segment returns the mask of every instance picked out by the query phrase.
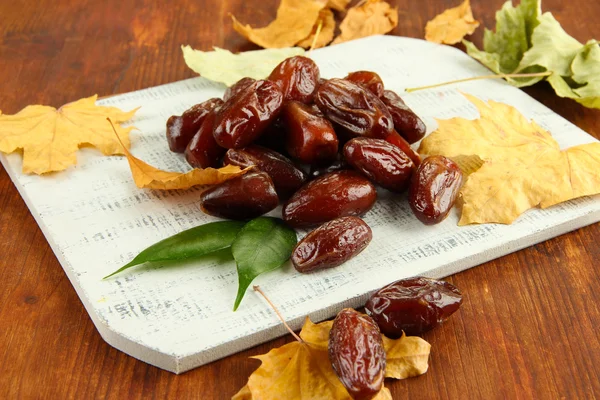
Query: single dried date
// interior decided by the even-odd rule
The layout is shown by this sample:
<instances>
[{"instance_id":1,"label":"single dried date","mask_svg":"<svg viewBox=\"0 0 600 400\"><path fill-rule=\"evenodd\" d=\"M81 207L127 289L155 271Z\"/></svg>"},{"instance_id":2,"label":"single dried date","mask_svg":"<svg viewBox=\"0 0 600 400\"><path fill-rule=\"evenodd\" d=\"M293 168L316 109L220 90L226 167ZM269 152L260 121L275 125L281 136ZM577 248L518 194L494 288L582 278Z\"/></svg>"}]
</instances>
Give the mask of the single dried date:
<instances>
[{"instance_id":1,"label":"single dried date","mask_svg":"<svg viewBox=\"0 0 600 400\"><path fill-rule=\"evenodd\" d=\"M386 138L393 130L393 120L386 106L377 96L358 84L342 79L330 79L319 86L314 99L315 103L328 118L343 129L345 133L353 137L360 136L379 138Z\"/></svg>"},{"instance_id":2,"label":"single dried date","mask_svg":"<svg viewBox=\"0 0 600 400\"><path fill-rule=\"evenodd\" d=\"M375 202L377 197L376 189L370 181L357 172L348 170L328 173L308 183L301 188L284 204L282 213L284 221L289 225L296 228L305 228L321 224L343 216L359 216L371 209Z\"/></svg>"},{"instance_id":3,"label":"single dried date","mask_svg":"<svg viewBox=\"0 0 600 400\"><path fill-rule=\"evenodd\" d=\"M426 132L426 127L424 123L405 103L400 96L394 92L386 89L381 97L383 102L387 107L393 119L394 127L397 132L410 144L417 142L425 136Z\"/></svg>"},{"instance_id":4,"label":"single dried date","mask_svg":"<svg viewBox=\"0 0 600 400\"><path fill-rule=\"evenodd\" d=\"M401 149L413 162L415 168L419 166L421 162L421 158L419 154L412 149L407 141L395 131L394 131L384 139L388 142L392 144Z\"/></svg>"},{"instance_id":5,"label":"single dried date","mask_svg":"<svg viewBox=\"0 0 600 400\"><path fill-rule=\"evenodd\" d=\"M303 163L310 164L321 164L333 161L337 155L339 142L332 125L316 107L306 105L302 103L294 101L290 101L283 107L282 116L287 130L286 147L289 154L294 158Z\"/></svg>"},{"instance_id":6,"label":"single dried date","mask_svg":"<svg viewBox=\"0 0 600 400\"><path fill-rule=\"evenodd\" d=\"M297 244L292 253L291 260L296 270L303 273L311 272L317 270L339 266L357 255L367 247L372 238L372 232L370 228L362 219L352 216L348 216L335 219L322 225L308 234Z\"/></svg>"},{"instance_id":7,"label":"single dried date","mask_svg":"<svg viewBox=\"0 0 600 400\"><path fill-rule=\"evenodd\" d=\"M184 152L189 143L200 128L204 120L208 115L212 111L223 104L222 100L218 98L213 98L196 105L185 111L181 116L172 116L167 120L166 127L166 134L169 147L171 151L180 153Z\"/></svg>"},{"instance_id":8,"label":"single dried date","mask_svg":"<svg viewBox=\"0 0 600 400\"><path fill-rule=\"evenodd\" d=\"M365 306L366 311L377 323L382 333L389 337L396 338L401 336L403 331L408 335L418 335L432 329L450 317L462 305L462 294L455 286L447 282L421 277L416 277L397 281L377 291L370 297Z\"/></svg>"},{"instance_id":9,"label":"single dried date","mask_svg":"<svg viewBox=\"0 0 600 400\"><path fill-rule=\"evenodd\" d=\"M200 194L200 204L202 211L210 215L223 218L238 220L245 220L254 218L262 215L274 209L279 203L278 197L271 179L267 173L260 171L251 171L211 187Z\"/></svg>"},{"instance_id":10,"label":"single dried date","mask_svg":"<svg viewBox=\"0 0 600 400\"><path fill-rule=\"evenodd\" d=\"M295 56L282 61L271 73L268 79L281 87L285 101L295 100L307 104L311 102L315 91L319 83L320 75L319 69L312 59L301 56Z\"/></svg>"},{"instance_id":11,"label":"single dried date","mask_svg":"<svg viewBox=\"0 0 600 400\"><path fill-rule=\"evenodd\" d=\"M289 159L274 151L264 147L253 145L240 149L231 149L227 151L223 163L237 166L244 168L252 166L256 166L258 169L267 173L273 181L275 188L280 199L287 199L303 185L306 180L306 174L292 163Z\"/></svg>"},{"instance_id":12,"label":"single dried date","mask_svg":"<svg viewBox=\"0 0 600 400\"><path fill-rule=\"evenodd\" d=\"M412 178L409 193L409 204L415 216L426 225L430 225L439 223L445 219L452 208L458 196L463 180L463 176L462 172L457 164L451 160L443 156L432 156L425 159L421 164Z\"/></svg>"},{"instance_id":13,"label":"single dried date","mask_svg":"<svg viewBox=\"0 0 600 400\"><path fill-rule=\"evenodd\" d=\"M223 100L226 101L238 94L240 92L244 90L256 81L255 78L245 77L238 81L232 86L227 88L223 96Z\"/></svg>"},{"instance_id":14,"label":"single dried date","mask_svg":"<svg viewBox=\"0 0 600 400\"><path fill-rule=\"evenodd\" d=\"M186 147L185 154L186 159L191 166L195 168L201 168L218 167L221 159L227 150L218 145L215 140L213 134L213 129L217 111L213 110L207 115L198 131Z\"/></svg>"},{"instance_id":15,"label":"single dried date","mask_svg":"<svg viewBox=\"0 0 600 400\"><path fill-rule=\"evenodd\" d=\"M279 86L272 82L263 80L259 80L249 85L227 100L221 107L216 119L213 134L217 143L224 148L239 148L247 146L257 139L268 125L273 122L278 115L283 104L283 95Z\"/></svg>"},{"instance_id":16,"label":"single dried date","mask_svg":"<svg viewBox=\"0 0 600 400\"><path fill-rule=\"evenodd\" d=\"M371 399L377 395L383 386L386 363L386 355L380 331L373 319L352 309L344 309L339 312L334 321L330 332L328 348L329 356L333 369L352 398L356 400L366 400Z\"/></svg>"},{"instance_id":17,"label":"single dried date","mask_svg":"<svg viewBox=\"0 0 600 400\"><path fill-rule=\"evenodd\" d=\"M384 84L381 78L377 73L370 71L355 71L347 75L344 79L351 81L364 87L370 91L378 97L382 97L384 93Z\"/></svg>"},{"instance_id":18,"label":"single dried date","mask_svg":"<svg viewBox=\"0 0 600 400\"><path fill-rule=\"evenodd\" d=\"M391 191L400 192L406 188L409 182L413 168L413 163L409 157L399 148L381 139L363 138L355 138L347 142L344 148L344 157L349 164L369 178L373 182Z\"/></svg>"}]
</instances>

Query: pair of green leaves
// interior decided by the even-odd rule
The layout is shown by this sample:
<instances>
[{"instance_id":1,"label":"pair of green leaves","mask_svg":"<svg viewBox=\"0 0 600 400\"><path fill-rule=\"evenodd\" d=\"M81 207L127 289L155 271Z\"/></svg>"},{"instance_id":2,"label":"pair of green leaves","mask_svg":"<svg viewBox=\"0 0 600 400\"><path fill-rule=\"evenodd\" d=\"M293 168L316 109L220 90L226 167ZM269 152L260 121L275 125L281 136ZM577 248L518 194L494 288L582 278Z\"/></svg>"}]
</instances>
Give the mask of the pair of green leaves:
<instances>
[{"instance_id":1,"label":"pair of green leaves","mask_svg":"<svg viewBox=\"0 0 600 400\"><path fill-rule=\"evenodd\" d=\"M278 268L289 259L292 251L297 242L297 237L295 231L286 226L281 219L266 217L260 217L246 223L235 221L224 221L209 223L187 230L163 240L145 249L129 263L104 278L105 279L132 267L148 262L185 260L213 253L220 250L230 248L236 262L239 282L237 295L234 306L234 312L241 302L247 289L251 283L258 275Z\"/></svg>"},{"instance_id":2,"label":"pair of green leaves","mask_svg":"<svg viewBox=\"0 0 600 400\"><path fill-rule=\"evenodd\" d=\"M546 77L542 76L523 78L507 78L508 82L518 87L530 86L544 79L548 81L559 96L573 99L587 107L600 109L600 49L598 41L590 40L584 45L566 33L550 12L541 14L541 0L521 0L520 5L514 8L510 0L496 13L496 25L495 32L486 29L484 33L484 50L479 50L472 42L464 41L468 54L499 74L530 73L552 73Z\"/></svg>"}]
</instances>

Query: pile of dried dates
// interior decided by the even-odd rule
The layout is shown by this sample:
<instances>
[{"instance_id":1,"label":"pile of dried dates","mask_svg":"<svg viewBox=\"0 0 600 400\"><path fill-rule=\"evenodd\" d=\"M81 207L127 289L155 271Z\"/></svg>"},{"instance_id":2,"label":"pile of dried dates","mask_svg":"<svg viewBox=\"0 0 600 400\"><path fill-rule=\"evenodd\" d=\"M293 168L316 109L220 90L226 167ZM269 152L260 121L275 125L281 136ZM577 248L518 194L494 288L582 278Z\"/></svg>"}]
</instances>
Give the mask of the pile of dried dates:
<instances>
[{"instance_id":1,"label":"pile of dried dates","mask_svg":"<svg viewBox=\"0 0 600 400\"><path fill-rule=\"evenodd\" d=\"M424 123L393 91L385 90L381 78L375 72L361 71L351 73L343 79L322 79L317 65L309 58L298 56L283 60L266 80L242 79L227 90L222 99L214 98L192 107L179 116L172 116L167 123L167 137L170 149L175 152L183 152L190 165L200 168L217 167L228 164L244 168L254 166L251 171L208 189L201 194L201 209L209 215L230 219L251 219L271 211L283 200L283 221L295 228L317 228L299 242L292 255L292 262L298 271L307 272L339 265L356 255L368 245L372 237L371 229L359 217L372 208L377 198L376 185L396 193L408 190L410 205L416 217L425 224L439 223L447 216L457 197L462 181L462 173L454 162L442 156L429 157L423 160L409 146L427 133Z\"/></svg>"}]
</instances>

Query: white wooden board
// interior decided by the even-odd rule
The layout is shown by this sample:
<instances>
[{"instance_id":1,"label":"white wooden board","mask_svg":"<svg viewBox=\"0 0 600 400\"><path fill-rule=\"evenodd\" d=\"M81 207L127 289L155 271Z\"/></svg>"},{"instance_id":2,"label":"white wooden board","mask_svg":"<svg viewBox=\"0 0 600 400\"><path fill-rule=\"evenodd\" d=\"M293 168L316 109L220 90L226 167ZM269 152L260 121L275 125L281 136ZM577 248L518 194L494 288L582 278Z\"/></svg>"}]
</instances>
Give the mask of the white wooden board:
<instances>
[{"instance_id":1,"label":"white wooden board","mask_svg":"<svg viewBox=\"0 0 600 400\"><path fill-rule=\"evenodd\" d=\"M199 190L166 192L137 189L132 180L126 159L119 157L103 157L95 149L82 149L78 165L64 172L47 176L29 176L21 174L21 155L1 156L1 161L33 214L100 333L109 344L139 359L167 370L180 373L287 333L269 307L254 293L248 292L237 313L231 311L237 288L237 278L234 262L215 256L178 265L161 264L135 269L106 281L100 278L124 264L145 247L181 231L215 219L204 215L198 208ZM488 224L458 228L456 212L440 225L426 227L412 216L404 196L393 196L381 190L377 206L364 217L375 233L368 249L342 267L307 275L298 274L290 265L256 279L295 329L300 327L306 314L316 321L333 316L342 307L363 305L369 293L394 280L419 274L435 277L443 277L580 227L600 220L600 197L589 197L567 202L546 210L531 210L510 226ZM414 39L378 36L317 50L311 56L318 64L324 77L342 77L351 71L364 69L379 72L387 87L402 93L404 88L487 74L487 70L459 50ZM133 123L140 131L132 133L132 152L152 165L170 170L184 170L188 168L182 156L169 153L164 134L166 119L203 100L223 94L225 87L200 77L101 100L100 104L117 106L126 110L141 106ZM460 95L459 90L512 105L550 131L562 147L592 142L593 138L522 92L501 81L490 79L404 95L405 100L425 121L430 132L436 128L435 118L478 117L476 109Z\"/></svg>"}]
</instances>

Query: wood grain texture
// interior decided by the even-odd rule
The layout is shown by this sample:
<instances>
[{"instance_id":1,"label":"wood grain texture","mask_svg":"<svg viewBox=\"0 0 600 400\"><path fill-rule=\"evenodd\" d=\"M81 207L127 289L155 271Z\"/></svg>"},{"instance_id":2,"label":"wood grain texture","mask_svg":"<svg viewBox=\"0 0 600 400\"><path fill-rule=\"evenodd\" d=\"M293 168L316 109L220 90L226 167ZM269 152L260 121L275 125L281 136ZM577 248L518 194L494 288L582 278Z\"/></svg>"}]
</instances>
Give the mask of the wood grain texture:
<instances>
[{"instance_id":1,"label":"wood grain texture","mask_svg":"<svg viewBox=\"0 0 600 400\"><path fill-rule=\"evenodd\" d=\"M424 399L502 399L525 398L548 399L593 399L600 396L600 342L597 328L600 324L600 247L600 224L595 224L448 278L465 292L465 306L445 325L423 336L433 345L429 372L418 378L387 383L395 398ZM11 114L30 104L59 105L92 94L106 95L131 91L194 76L185 66L179 50L180 43L207 50L213 45L239 51L255 48L232 30L228 13L233 13L243 22L263 26L275 15L277 0L174 0L168 3L148 0L106 1L36 1L0 2L0 110ZM31 215L3 168L0 180L0 399L127 398L227 399L242 387L259 362L248 358L293 340L287 336L178 376L138 361L108 346L100 337ZM600 36L596 15L600 15L600 2L587 0L544 0L544 9L552 12L569 33L581 41ZM600 112L555 96L548 85L542 83L525 91L595 137L600 137ZM415 1L389 1L399 7L400 23L392 34L422 38L426 21L459 1L445 0ZM488 27L493 27L494 13L504 0L471 0L475 17ZM481 44L481 28L474 37Z\"/></svg>"}]
</instances>

